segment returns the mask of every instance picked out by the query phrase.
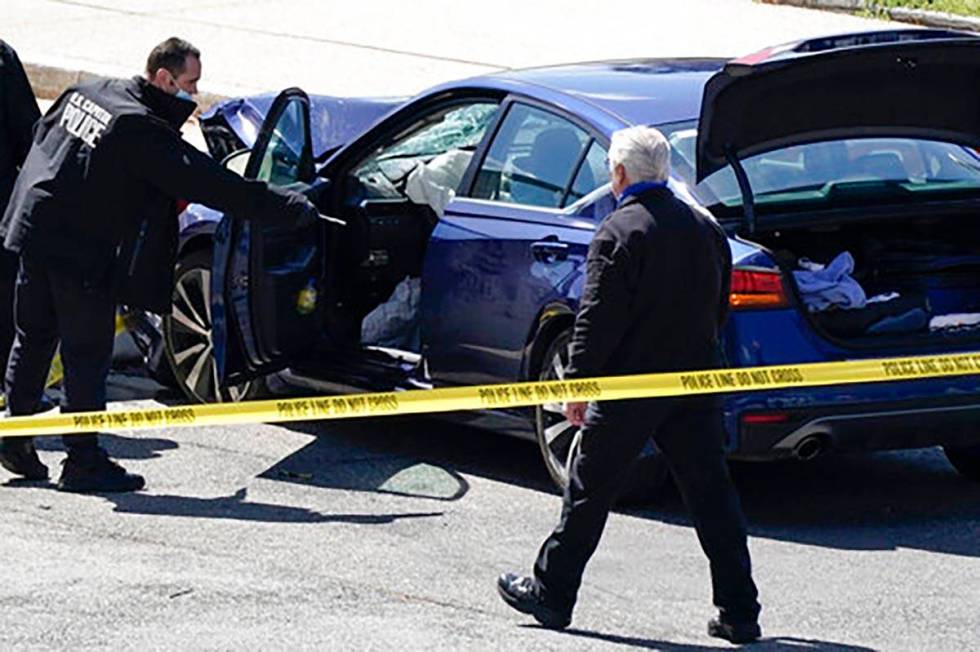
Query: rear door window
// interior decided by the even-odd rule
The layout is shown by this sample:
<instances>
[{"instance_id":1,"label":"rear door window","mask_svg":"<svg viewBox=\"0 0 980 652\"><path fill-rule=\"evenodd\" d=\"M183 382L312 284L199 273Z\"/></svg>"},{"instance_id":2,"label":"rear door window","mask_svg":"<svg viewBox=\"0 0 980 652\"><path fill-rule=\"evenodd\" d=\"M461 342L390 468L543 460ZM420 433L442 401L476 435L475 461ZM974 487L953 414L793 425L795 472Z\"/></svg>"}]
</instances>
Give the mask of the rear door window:
<instances>
[{"instance_id":1,"label":"rear door window","mask_svg":"<svg viewBox=\"0 0 980 652\"><path fill-rule=\"evenodd\" d=\"M578 192L589 186L596 187L596 176L601 177L601 172L596 172L591 164L580 167L584 155L593 140L587 132L564 118L542 109L516 103L510 109L492 143L478 173L472 194L474 198L549 208L559 208L567 203L574 174L579 184Z\"/></svg>"},{"instance_id":2,"label":"rear door window","mask_svg":"<svg viewBox=\"0 0 980 652\"><path fill-rule=\"evenodd\" d=\"M609 182L609 174L606 148L597 142L593 141L585 157L582 161L563 205L570 205L587 195L597 188Z\"/></svg>"}]
</instances>

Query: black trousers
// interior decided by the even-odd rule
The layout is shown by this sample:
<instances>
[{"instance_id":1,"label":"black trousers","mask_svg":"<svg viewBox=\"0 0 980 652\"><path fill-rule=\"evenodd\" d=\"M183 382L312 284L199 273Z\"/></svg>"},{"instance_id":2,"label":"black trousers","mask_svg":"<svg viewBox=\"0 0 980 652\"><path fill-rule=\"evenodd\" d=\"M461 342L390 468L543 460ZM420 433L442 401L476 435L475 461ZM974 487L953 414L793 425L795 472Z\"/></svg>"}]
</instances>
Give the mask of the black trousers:
<instances>
[{"instance_id":1,"label":"black trousers","mask_svg":"<svg viewBox=\"0 0 980 652\"><path fill-rule=\"evenodd\" d=\"M106 381L111 362L116 304L111 275L108 271L97 279L47 266L43 259L26 252L21 257L16 281L14 308L15 336L6 368L5 388L9 413L14 416L34 414L38 411L52 359L60 339L65 400L62 412L102 411L106 404ZM70 453L84 453L98 446L95 433L63 438Z\"/></svg>"},{"instance_id":2,"label":"black trousers","mask_svg":"<svg viewBox=\"0 0 980 652\"><path fill-rule=\"evenodd\" d=\"M543 586L545 599L561 610L574 605L584 569L597 546L611 508L631 466L651 435L664 455L696 529L699 541L710 563L714 602L726 622L755 621L760 610L757 589L752 579L744 515L725 460L721 411L717 399L662 399L592 403L589 408L578 453L573 460L559 525L543 544L535 566L535 576Z\"/></svg>"},{"instance_id":3,"label":"black trousers","mask_svg":"<svg viewBox=\"0 0 980 652\"><path fill-rule=\"evenodd\" d=\"M14 338L14 319L13 312L15 280L18 272L19 264L17 254L6 250L0 246L0 359L5 363L8 358L10 349Z\"/></svg>"}]
</instances>

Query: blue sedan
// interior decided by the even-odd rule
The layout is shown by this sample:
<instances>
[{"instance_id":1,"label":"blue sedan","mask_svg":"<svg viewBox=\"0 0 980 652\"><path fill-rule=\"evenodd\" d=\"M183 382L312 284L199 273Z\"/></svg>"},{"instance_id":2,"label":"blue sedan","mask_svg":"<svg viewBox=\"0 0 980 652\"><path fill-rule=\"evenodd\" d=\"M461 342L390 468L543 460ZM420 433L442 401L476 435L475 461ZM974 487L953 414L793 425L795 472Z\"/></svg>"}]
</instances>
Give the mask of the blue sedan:
<instances>
[{"instance_id":1,"label":"blue sedan","mask_svg":"<svg viewBox=\"0 0 980 652\"><path fill-rule=\"evenodd\" d=\"M949 32L903 30L818 39L774 48L736 61L696 59L613 61L507 72L445 84L409 100L308 97L300 90L225 102L204 117L204 132L212 153L246 176L306 190L325 219L244 221L192 205L182 217L183 236L174 311L161 324L164 365L191 399L236 400L270 389L321 392L439 387L561 377L583 280L586 251L598 223L615 207L604 157L613 131L636 124L656 125L673 144L671 187L679 196L712 212L729 233L734 262L730 317L722 348L730 368L976 349L980 338L980 123L980 40ZM826 453L942 445L957 470L980 480L980 377L728 394L724 410L730 455L742 459L810 458ZM457 415L470 423L535 440L552 477L560 487L577 438L557 403L538 408ZM851 279L873 300L847 306L803 292L799 272L814 272L846 252L854 262ZM655 493L668 475L652 443L634 472L636 488Z\"/></svg>"}]
</instances>

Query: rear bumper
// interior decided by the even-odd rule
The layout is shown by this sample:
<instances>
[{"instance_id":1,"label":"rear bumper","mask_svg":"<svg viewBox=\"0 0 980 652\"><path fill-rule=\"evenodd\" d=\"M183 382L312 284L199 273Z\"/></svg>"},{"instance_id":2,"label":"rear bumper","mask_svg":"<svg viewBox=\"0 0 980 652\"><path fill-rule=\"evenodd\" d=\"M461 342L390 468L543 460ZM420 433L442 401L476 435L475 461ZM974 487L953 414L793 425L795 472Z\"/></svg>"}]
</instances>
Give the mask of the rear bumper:
<instances>
[{"instance_id":1,"label":"rear bumper","mask_svg":"<svg viewBox=\"0 0 980 652\"><path fill-rule=\"evenodd\" d=\"M851 452L919 448L940 445L980 445L980 396L958 396L938 399L881 403L869 403L833 406L815 406L802 409L776 410L752 413L765 423L752 422L744 413L740 418L738 447L730 454L734 459L763 460L793 457L808 458L824 453Z\"/></svg>"}]
</instances>

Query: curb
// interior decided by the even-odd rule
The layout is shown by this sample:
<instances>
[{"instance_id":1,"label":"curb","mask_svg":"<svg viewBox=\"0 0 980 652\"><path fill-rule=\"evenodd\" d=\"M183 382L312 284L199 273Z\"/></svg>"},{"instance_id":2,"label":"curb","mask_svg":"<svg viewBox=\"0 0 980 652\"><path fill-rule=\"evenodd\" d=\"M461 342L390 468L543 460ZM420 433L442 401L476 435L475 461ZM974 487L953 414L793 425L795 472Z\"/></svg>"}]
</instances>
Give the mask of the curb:
<instances>
[{"instance_id":1,"label":"curb","mask_svg":"<svg viewBox=\"0 0 980 652\"><path fill-rule=\"evenodd\" d=\"M901 8L887 8L887 15L893 20L918 24L926 26L980 33L980 18L917 9Z\"/></svg>"},{"instance_id":2,"label":"curb","mask_svg":"<svg viewBox=\"0 0 980 652\"><path fill-rule=\"evenodd\" d=\"M82 82L105 76L83 70L75 70L54 66L24 62L23 65L36 97L40 99L55 99L69 86ZM226 100L229 96L205 92L201 92L195 98L199 112L204 112L214 104Z\"/></svg>"},{"instance_id":3,"label":"curb","mask_svg":"<svg viewBox=\"0 0 980 652\"><path fill-rule=\"evenodd\" d=\"M865 11L883 15L889 19L900 22L912 23L928 27L967 31L980 33L980 18L942 12L898 7L885 7L866 0L760 0L764 3L795 6L813 9L852 13Z\"/></svg>"}]
</instances>

